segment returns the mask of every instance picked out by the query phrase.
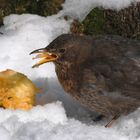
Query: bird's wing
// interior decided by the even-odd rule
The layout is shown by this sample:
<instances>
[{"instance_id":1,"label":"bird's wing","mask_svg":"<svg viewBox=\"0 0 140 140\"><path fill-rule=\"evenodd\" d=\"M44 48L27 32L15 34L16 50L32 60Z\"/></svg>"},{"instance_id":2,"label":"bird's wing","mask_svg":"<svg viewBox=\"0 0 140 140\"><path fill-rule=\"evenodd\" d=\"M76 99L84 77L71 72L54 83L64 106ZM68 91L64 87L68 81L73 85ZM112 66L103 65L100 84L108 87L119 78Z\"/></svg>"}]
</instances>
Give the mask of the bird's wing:
<instances>
[{"instance_id":1,"label":"bird's wing","mask_svg":"<svg viewBox=\"0 0 140 140\"><path fill-rule=\"evenodd\" d=\"M82 85L79 92L81 94L79 97L80 102L87 106L92 110L94 110L101 113L102 114L106 115L110 115L114 116L119 114L126 114L130 112L135 110L140 104L138 98L139 100L140 93L138 92L139 90L134 86L128 88L131 88L131 93L127 87L130 85L127 83L126 83L126 88L123 88L125 85L121 79L121 78L125 78L122 76L122 77L115 73L112 74L111 78L104 75L105 73L102 71L101 73L101 69L96 69L97 71L92 70L94 69L84 69L83 74ZM116 75L116 79L112 79L115 77ZM122 84L123 84L121 87L119 86ZM118 83L119 81L120 80L120 83Z\"/></svg>"},{"instance_id":2,"label":"bird's wing","mask_svg":"<svg viewBox=\"0 0 140 140\"><path fill-rule=\"evenodd\" d=\"M84 80L83 85L94 86L95 82L94 78L95 79L99 89L101 88L105 91L115 92L118 91L125 96L131 96L129 97L140 99L140 42L126 39L119 37L107 37L95 39L94 44L93 50L91 56L92 56L90 60L88 62L84 63L83 69L82 71L88 75L83 77Z\"/></svg>"}]
</instances>

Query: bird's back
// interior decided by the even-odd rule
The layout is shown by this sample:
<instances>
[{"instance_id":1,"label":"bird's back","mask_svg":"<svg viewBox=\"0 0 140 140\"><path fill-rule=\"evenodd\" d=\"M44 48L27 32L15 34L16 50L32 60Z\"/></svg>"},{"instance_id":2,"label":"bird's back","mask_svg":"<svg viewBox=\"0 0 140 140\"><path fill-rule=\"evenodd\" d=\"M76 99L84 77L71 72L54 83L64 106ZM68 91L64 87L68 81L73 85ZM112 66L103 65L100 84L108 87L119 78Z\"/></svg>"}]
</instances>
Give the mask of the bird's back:
<instances>
[{"instance_id":1,"label":"bird's back","mask_svg":"<svg viewBox=\"0 0 140 140\"><path fill-rule=\"evenodd\" d=\"M140 100L140 50L140 42L122 38L123 37L115 36L107 36L105 37L99 38L94 40L93 52L92 53L92 58L89 62L89 66L87 63L85 67L86 68L87 66L91 70L98 76L98 75L104 77L107 86L109 91L115 91L115 90L119 91L123 94Z\"/></svg>"}]
</instances>

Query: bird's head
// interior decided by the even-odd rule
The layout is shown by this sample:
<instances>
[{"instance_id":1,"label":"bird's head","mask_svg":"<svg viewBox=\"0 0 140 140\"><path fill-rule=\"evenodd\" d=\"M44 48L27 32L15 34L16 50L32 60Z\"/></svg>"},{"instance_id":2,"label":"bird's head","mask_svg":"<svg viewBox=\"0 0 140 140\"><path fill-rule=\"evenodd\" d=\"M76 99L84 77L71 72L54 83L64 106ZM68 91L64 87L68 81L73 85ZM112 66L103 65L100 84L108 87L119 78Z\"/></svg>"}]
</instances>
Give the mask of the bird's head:
<instances>
[{"instance_id":1,"label":"bird's head","mask_svg":"<svg viewBox=\"0 0 140 140\"><path fill-rule=\"evenodd\" d=\"M74 62L78 57L79 49L80 49L78 44L79 44L76 38L77 37L70 34L66 34L62 35L58 37L47 46L47 47L35 50L29 54L37 54L37 56L32 59L43 58L42 60L41 60L33 66L34 67L32 68L37 67L45 63L50 62L59 62L63 63L65 61L70 62Z\"/></svg>"}]
</instances>

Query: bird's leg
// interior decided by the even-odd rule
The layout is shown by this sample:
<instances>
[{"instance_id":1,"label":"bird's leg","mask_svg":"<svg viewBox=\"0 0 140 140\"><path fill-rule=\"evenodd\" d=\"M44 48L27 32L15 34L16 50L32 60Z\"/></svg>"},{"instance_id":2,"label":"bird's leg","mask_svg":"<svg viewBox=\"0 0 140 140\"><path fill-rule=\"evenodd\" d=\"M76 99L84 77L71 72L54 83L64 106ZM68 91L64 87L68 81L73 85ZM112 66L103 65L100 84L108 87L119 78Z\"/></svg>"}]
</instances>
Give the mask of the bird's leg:
<instances>
[{"instance_id":1,"label":"bird's leg","mask_svg":"<svg viewBox=\"0 0 140 140\"><path fill-rule=\"evenodd\" d=\"M108 124L104 126L107 128L108 126L108 128L112 126L112 125L119 117L119 115L117 115L113 117L111 121L108 122L110 123L106 123Z\"/></svg>"}]
</instances>

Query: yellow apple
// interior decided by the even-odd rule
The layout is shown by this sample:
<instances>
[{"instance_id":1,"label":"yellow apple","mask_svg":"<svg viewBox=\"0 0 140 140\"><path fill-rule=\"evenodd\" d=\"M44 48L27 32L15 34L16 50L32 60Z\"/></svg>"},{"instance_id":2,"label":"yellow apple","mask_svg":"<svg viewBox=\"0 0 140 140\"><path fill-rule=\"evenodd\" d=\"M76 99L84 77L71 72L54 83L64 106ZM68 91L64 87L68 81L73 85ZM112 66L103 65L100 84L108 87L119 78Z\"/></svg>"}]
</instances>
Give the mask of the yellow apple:
<instances>
[{"instance_id":1,"label":"yellow apple","mask_svg":"<svg viewBox=\"0 0 140 140\"><path fill-rule=\"evenodd\" d=\"M24 74L17 72L13 70L7 69L7 70L0 72L0 106L5 108L14 109L18 109L27 110L32 108L35 103L35 96L36 94L39 90L33 83L30 79L27 78Z\"/></svg>"}]
</instances>

